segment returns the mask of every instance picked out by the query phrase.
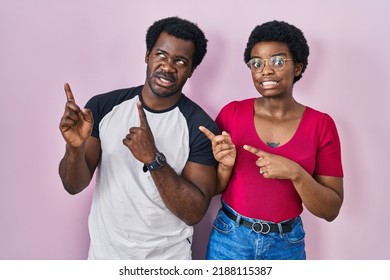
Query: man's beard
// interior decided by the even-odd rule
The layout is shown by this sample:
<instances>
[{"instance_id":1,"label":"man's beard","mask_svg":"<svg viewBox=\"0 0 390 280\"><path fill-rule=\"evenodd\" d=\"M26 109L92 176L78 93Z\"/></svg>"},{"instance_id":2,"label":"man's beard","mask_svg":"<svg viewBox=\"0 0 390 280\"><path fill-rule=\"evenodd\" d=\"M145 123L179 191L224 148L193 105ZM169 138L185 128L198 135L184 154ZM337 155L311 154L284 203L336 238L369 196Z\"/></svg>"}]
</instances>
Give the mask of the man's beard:
<instances>
[{"instance_id":1,"label":"man's beard","mask_svg":"<svg viewBox=\"0 0 390 280\"><path fill-rule=\"evenodd\" d=\"M166 98L170 97L178 93L181 90L176 90L166 93L163 94L154 87L151 81L151 79L148 79L148 83L149 87L153 93L154 94L159 97Z\"/></svg>"},{"instance_id":2,"label":"man's beard","mask_svg":"<svg viewBox=\"0 0 390 280\"><path fill-rule=\"evenodd\" d=\"M170 97L177 94L181 92L183 85L184 87L185 81L182 85L176 86L169 92L161 93L153 83L152 81L153 79L164 78L170 81L175 82L176 82L176 78L166 73L160 72L154 72L150 77L148 74L147 82L149 87L153 93L154 94L159 97L166 98ZM149 69L146 70L149 71Z\"/></svg>"}]
</instances>

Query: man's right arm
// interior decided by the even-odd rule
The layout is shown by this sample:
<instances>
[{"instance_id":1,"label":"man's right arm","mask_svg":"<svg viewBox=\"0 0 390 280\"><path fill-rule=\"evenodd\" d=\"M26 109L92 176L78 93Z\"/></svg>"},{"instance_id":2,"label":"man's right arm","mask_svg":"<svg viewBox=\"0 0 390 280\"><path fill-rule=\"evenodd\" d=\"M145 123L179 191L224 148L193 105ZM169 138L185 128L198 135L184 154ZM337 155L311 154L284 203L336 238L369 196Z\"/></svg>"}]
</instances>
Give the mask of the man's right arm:
<instances>
[{"instance_id":1,"label":"man's right arm","mask_svg":"<svg viewBox=\"0 0 390 280\"><path fill-rule=\"evenodd\" d=\"M66 143L66 151L64 157L60 162L59 171L60 176L65 189L71 194L76 194L80 192L89 185L95 170L100 160L101 152L100 139L91 136L93 124L93 117L92 112L88 109L81 109L76 103L70 86L66 83L64 87L66 95L67 101L65 105L65 110L60 122L59 128Z\"/></svg>"},{"instance_id":2,"label":"man's right arm","mask_svg":"<svg viewBox=\"0 0 390 280\"><path fill-rule=\"evenodd\" d=\"M100 160L101 151L100 140L94 137L89 137L85 143L79 147L72 147L68 144L66 144L66 149L65 154L59 165L59 174L62 181L64 187L67 192L71 194L76 194L80 192L88 186L93 176L95 170Z\"/></svg>"}]
</instances>

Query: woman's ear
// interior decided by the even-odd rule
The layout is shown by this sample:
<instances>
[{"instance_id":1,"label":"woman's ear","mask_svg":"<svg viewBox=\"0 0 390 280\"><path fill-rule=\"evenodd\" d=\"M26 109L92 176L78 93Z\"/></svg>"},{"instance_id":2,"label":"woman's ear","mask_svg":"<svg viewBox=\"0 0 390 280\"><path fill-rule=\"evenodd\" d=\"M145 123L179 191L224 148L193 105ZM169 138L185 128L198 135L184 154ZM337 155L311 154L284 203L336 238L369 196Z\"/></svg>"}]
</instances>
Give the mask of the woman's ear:
<instances>
[{"instance_id":1,"label":"woman's ear","mask_svg":"<svg viewBox=\"0 0 390 280\"><path fill-rule=\"evenodd\" d=\"M303 67L303 63L297 63L295 66L295 77L297 77L301 74Z\"/></svg>"}]
</instances>

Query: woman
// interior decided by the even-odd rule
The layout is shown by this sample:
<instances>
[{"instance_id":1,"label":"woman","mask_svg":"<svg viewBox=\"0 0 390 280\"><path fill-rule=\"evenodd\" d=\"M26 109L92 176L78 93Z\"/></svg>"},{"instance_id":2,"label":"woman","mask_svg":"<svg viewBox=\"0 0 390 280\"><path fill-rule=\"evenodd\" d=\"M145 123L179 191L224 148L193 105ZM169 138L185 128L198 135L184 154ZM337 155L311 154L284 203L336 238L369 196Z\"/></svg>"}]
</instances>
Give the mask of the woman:
<instances>
[{"instance_id":1,"label":"woman","mask_svg":"<svg viewBox=\"0 0 390 280\"><path fill-rule=\"evenodd\" d=\"M285 22L273 21L257 26L251 33L244 54L245 61L250 69L255 88L260 93L260 97L231 102L222 109L216 120L223 133L216 136L203 127L200 128L212 142L214 156L219 163L218 170L218 192L222 193L222 207L215 220L207 251L207 259L306 259L304 240L305 235L300 215L303 210L303 205L315 216L331 221L337 217L343 201L343 173L341 160L340 143L335 123L330 116L299 103L293 98L293 86L302 76L308 63L309 47L301 30Z\"/></svg>"}]
</instances>

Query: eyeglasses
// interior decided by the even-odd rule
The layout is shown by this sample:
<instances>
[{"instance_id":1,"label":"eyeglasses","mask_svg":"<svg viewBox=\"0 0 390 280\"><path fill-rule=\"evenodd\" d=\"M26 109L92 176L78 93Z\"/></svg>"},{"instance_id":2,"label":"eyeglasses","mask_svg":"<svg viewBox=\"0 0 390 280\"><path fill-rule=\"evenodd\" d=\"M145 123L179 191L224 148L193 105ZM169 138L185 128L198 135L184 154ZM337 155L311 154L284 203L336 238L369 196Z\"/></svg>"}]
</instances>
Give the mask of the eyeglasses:
<instances>
[{"instance_id":1,"label":"eyeglasses","mask_svg":"<svg viewBox=\"0 0 390 280\"><path fill-rule=\"evenodd\" d=\"M247 65L253 72L257 72L258 73L262 72L265 66L265 61L269 61L268 62L269 67L275 71L278 71L283 69L286 62L293 59L287 59L282 56L276 55L277 56L273 56L268 59L263 59L256 57L251 59L247 64Z\"/></svg>"}]
</instances>

